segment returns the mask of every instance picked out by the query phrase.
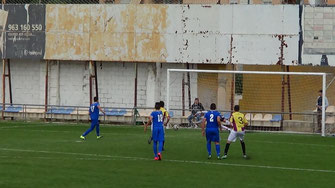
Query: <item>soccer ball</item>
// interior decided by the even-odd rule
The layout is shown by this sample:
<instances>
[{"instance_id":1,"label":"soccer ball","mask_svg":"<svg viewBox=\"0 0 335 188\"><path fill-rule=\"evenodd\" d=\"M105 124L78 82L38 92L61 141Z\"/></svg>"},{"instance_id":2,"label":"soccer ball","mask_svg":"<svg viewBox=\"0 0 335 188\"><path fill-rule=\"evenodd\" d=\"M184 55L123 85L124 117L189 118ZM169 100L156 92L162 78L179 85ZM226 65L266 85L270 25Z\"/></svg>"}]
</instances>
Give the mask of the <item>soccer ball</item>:
<instances>
[{"instance_id":1,"label":"soccer ball","mask_svg":"<svg viewBox=\"0 0 335 188\"><path fill-rule=\"evenodd\" d=\"M174 125L173 128L176 132L179 128L179 126L178 125Z\"/></svg>"}]
</instances>

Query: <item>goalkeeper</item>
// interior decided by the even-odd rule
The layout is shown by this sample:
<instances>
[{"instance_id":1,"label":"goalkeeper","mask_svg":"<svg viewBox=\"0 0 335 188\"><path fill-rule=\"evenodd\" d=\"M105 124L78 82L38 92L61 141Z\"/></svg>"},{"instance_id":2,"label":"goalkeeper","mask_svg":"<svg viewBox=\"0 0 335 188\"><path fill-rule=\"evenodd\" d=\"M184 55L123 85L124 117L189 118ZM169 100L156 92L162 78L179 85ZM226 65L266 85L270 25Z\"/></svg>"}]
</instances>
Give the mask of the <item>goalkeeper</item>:
<instances>
[{"instance_id":1,"label":"goalkeeper","mask_svg":"<svg viewBox=\"0 0 335 188\"><path fill-rule=\"evenodd\" d=\"M241 145L244 159L245 158L247 158L246 153L245 143L244 141L245 129L244 127L248 125L248 122L243 114L239 112L239 105L235 105L234 108L234 112L230 118L230 122L232 126L232 129L228 137L228 139L225 147L224 154L222 158L222 159L226 159L231 142L235 142L236 140L237 137L238 139L239 137Z\"/></svg>"}]
</instances>

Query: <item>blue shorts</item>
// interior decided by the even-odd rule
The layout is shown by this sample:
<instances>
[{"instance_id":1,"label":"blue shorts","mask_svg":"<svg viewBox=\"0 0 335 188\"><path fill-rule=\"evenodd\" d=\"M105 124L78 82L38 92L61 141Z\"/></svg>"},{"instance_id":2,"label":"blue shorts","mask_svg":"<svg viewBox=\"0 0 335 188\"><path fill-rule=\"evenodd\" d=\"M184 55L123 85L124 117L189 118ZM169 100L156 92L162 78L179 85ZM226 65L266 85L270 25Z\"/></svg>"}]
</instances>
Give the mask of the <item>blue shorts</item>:
<instances>
[{"instance_id":1,"label":"blue shorts","mask_svg":"<svg viewBox=\"0 0 335 188\"><path fill-rule=\"evenodd\" d=\"M164 130L163 126L159 127L153 127L152 135L153 141L164 141Z\"/></svg>"},{"instance_id":2,"label":"blue shorts","mask_svg":"<svg viewBox=\"0 0 335 188\"><path fill-rule=\"evenodd\" d=\"M220 141L219 130L216 128L207 128L206 131L206 137L207 141L215 142L219 142Z\"/></svg>"},{"instance_id":3,"label":"blue shorts","mask_svg":"<svg viewBox=\"0 0 335 188\"><path fill-rule=\"evenodd\" d=\"M94 126L99 125L99 120L98 119L94 120L96 119L92 119L91 122L91 126Z\"/></svg>"}]
</instances>

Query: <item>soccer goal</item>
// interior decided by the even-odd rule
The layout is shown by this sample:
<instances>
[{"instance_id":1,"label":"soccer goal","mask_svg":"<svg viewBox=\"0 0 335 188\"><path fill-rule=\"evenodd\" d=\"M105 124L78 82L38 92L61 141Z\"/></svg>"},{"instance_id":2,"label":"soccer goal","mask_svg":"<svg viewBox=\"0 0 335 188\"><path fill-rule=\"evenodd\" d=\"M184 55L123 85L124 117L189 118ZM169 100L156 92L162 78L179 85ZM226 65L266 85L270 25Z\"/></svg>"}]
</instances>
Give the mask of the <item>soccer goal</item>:
<instances>
[{"instance_id":1,"label":"soccer goal","mask_svg":"<svg viewBox=\"0 0 335 188\"><path fill-rule=\"evenodd\" d=\"M319 133L323 136L334 134L335 126L335 109L333 101L335 101L329 91L335 90L335 88L332 83L334 76L326 73L316 72L285 72L251 71L213 70L187 69L167 69L167 76L166 99L166 108L171 112L173 112L175 121L186 125L193 121L198 121L206 110L209 110L210 103L215 103L218 109L227 120L233 111L234 105L240 105L240 111L245 114L250 126L249 125L248 130L296 132L307 133ZM203 113L198 109L192 111L192 103L193 105L196 97L205 109ZM322 107L317 110L317 103Z\"/></svg>"}]
</instances>

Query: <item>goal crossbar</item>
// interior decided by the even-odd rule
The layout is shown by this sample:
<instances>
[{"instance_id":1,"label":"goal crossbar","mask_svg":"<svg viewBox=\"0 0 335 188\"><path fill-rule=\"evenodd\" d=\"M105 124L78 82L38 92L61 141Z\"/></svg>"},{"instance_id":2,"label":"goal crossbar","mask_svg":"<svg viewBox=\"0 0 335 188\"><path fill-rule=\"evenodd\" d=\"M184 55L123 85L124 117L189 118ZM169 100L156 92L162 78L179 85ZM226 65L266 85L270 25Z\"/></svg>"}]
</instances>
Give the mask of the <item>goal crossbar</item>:
<instances>
[{"instance_id":1,"label":"goal crossbar","mask_svg":"<svg viewBox=\"0 0 335 188\"><path fill-rule=\"evenodd\" d=\"M169 102L170 96L170 72L179 72L200 73L213 73L234 74L253 74L274 75L296 75L317 76L322 76L322 91L323 89L322 96L322 117L321 124L322 122L321 135L325 137L325 120L326 116L325 109L326 86L326 79L327 73L319 72L285 72L265 71L244 71L224 70L209 70L189 69L167 69L167 84L166 105L166 109L169 110L170 108Z\"/></svg>"}]
</instances>

